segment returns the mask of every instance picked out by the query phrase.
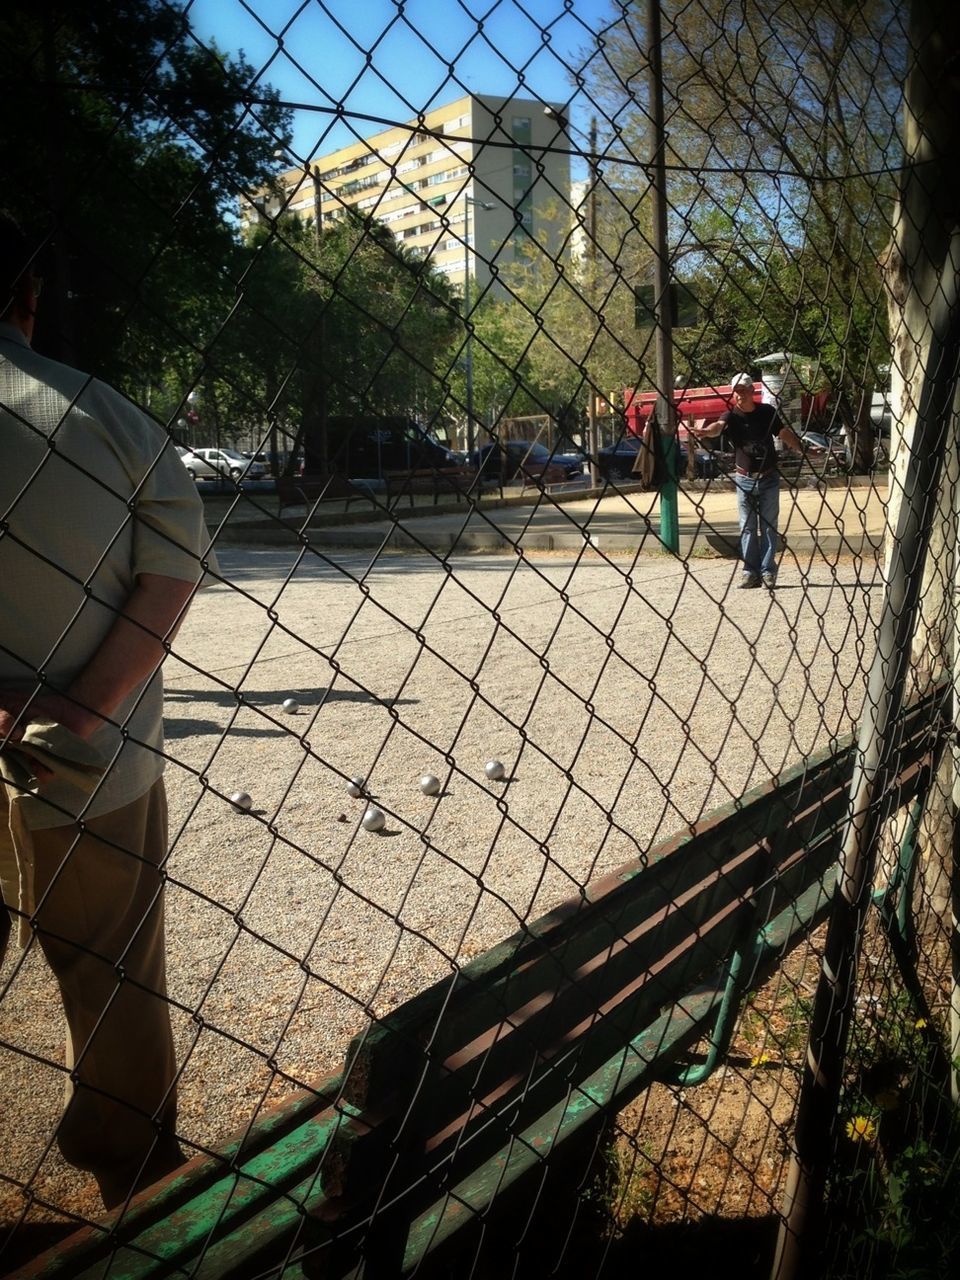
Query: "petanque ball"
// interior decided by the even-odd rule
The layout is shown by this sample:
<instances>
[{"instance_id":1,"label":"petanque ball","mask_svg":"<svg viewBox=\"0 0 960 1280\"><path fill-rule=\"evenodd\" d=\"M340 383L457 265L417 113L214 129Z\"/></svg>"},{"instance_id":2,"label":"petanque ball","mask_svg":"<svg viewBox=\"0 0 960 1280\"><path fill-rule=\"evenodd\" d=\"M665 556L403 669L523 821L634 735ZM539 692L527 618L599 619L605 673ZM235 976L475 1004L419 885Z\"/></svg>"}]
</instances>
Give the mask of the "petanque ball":
<instances>
[{"instance_id":1,"label":"petanque ball","mask_svg":"<svg viewBox=\"0 0 960 1280\"><path fill-rule=\"evenodd\" d=\"M370 832L378 832L384 828L386 821L385 816L381 810L374 806L369 806L365 812L362 819L362 825L364 829Z\"/></svg>"},{"instance_id":2,"label":"petanque ball","mask_svg":"<svg viewBox=\"0 0 960 1280\"><path fill-rule=\"evenodd\" d=\"M287 698L282 703L282 710L290 714L296 714L299 710L299 704L295 698Z\"/></svg>"},{"instance_id":3,"label":"petanque ball","mask_svg":"<svg viewBox=\"0 0 960 1280\"><path fill-rule=\"evenodd\" d=\"M348 795L352 798L361 798L363 794L364 778L357 776L353 776L348 783L346 788Z\"/></svg>"},{"instance_id":4,"label":"petanque ball","mask_svg":"<svg viewBox=\"0 0 960 1280\"><path fill-rule=\"evenodd\" d=\"M425 795L432 796L437 795L441 788L440 780L435 775L429 774L425 774L420 779L419 785L421 790Z\"/></svg>"},{"instance_id":5,"label":"petanque ball","mask_svg":"<svg viewBox=\"0 0 960 1280\"><path fill-rule=\"evenodd\" d=\"M487 778L492 781L498 781L503 779L505 775L505 769L503 764L498 760L492 759L487 761L484 767L484 771Z\"/></svg>"},{"instance_id":6,"label":"petanque ball","mask_svg":"<svg viewBox=\"0 0 960 1280\"><path fill-rule=\"evenodd\" d=\"M230 795L230 802L237 811L244 812L249 811L252 806L252 800L250 795L243 791L236 791Z\"/></svg>"}]
</instances>

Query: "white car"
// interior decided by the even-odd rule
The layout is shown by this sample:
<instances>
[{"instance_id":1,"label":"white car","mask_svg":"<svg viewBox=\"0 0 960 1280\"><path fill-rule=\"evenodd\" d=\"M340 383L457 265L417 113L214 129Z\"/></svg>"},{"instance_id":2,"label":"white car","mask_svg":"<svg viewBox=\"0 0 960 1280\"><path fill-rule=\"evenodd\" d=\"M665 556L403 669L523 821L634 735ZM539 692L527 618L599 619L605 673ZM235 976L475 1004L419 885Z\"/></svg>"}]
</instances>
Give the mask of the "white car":
<instances>
[{"instance_id":1,"label":"white car","mask_svg":"<svg viewBox=\"0 0 960 1280\"><path fill-rule=\"evenodd\" d=\"M177 446L177 451L189 475L195 480L213 478L228 478L238 481L242 479L251 480L260 480L267 474L267 467L261 462L248 459L237 451L229 448L213 448L205 447L190 449L183 446Z\"/></svg>"}]
</instances>

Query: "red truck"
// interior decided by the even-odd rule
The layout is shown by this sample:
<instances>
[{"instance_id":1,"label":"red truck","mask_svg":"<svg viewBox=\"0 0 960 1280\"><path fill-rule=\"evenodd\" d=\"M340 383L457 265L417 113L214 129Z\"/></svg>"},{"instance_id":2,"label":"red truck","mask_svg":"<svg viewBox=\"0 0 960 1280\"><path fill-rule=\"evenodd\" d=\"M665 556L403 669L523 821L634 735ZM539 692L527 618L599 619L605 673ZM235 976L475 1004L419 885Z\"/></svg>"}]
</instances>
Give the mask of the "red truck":
<instances>
[{"instance_id":1,"label":"red truck","mask_svg":"<svg viewBox=\"0 0 960 1280\"><path fill-rule=\"evenodd\" d=\"M732 389L729 385L721 387L682 388L675 391L674 401L678 417L678 436L682 443L688 439L686 424L691 419L700 426L706 426L718 419L732 405ZM625 393L625 411L628 434L640 436L656 404L657 396L656 392L639 392L628 389ZM812 394L803 393L800 398L801 422L808 425L815 418L824 414L829 398L829 391ZM764 384L758 377L754 383L757 400L763 400ZM806 427L799 427L798 433Z\"/></svg>"},{"instance_id":2,"label":"red truck","mask_svg":"<svg viewBox=\"0 0 960 1280\"><path fill-rule=\"evenodd\" d=\"M691 419L700 426L708 425L716 420L732 406L732 387L717 387L682 388L675 391L674 402L678 418L678 436L682 443L687 441L688 435L686 424ZM656 392L639 392L629 389L625 394L625 412L628 434L640 436L656 405L657 396ZM758 400L764 388L759 379L754 382Z\"/></svg>"}]
</instances>

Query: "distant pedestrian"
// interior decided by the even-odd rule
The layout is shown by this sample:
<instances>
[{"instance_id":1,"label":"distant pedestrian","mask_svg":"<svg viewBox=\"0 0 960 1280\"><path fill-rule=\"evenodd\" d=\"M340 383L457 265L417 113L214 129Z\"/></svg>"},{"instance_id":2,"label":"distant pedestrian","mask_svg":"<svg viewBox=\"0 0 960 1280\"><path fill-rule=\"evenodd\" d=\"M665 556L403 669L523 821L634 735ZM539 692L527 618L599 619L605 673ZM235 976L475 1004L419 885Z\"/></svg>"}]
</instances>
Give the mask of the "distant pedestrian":
<instances>
[{"instance_id":1,"label":"distant pedestrian","mask_svg":"<svg viewBox=\"0 0 960 1280\"><path fill-rule=\"evenodd\" d=\"M776 586L779 507L779 473L777 463L776 436L789 448L802 451L803 446L794 431L783 421L774 405L757 402L754 380L749 373L737 373L731 381L733 405L717 421L695 432L701 438L712 438L724 434L734 448L735 462L734 480L737 493L742 565L741 588L756 588L763 584L772 589Z\"/></svg>"},{"instance_id":2,"label":"distant pedestrian","mask_svg":"<svg viewBox=\"0 0 960 1280\"><path fill-rule=\"evenodd\" d=\"M95 1176L108 1209L184 1161L175 1130L177 1077L165 976L164 905L167 815L163 781L162 687L157 671L210 558L202 503L166 432L111 387L33 351L30 345L41 286L30 243L11 219L0 214L0 509L4 514L0 564L0 961L13 926L22 944L39 945L58 982L67 1022L65 1109L56 1136L64 1158Z\"/></svg>"}]
</instances>

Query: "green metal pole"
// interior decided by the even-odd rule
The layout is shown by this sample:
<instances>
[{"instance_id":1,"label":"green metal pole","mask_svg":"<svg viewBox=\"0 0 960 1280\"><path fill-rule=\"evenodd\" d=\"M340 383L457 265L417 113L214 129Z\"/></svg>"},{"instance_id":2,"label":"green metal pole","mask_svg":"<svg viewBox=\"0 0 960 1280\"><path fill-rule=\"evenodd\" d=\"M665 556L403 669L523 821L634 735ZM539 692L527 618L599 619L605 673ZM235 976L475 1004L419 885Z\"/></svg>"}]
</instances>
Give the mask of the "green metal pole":
<instances>
[{"instance_id":1,"label":"green metal pole","mask_svg":"<svg viewBox=\"0 0 960 1280\"><path fill-rule=\"evenodd\" d=\"M660 436L660 444L664 454L664 473L666 477L660 489L660 540L666 550L674 554L679 554L678 482L676 462L675 433L665 433Z\"/></svg>"},{"instance_id":2,"label":"green metal pole","mask_svg":"<svg viewBox=\"0 0 960 1280\"><path fill-rule=\"evenodd\" d=\"M651 177L653 200L653 245L655 265L655 286L654 290L657 404L657 419L661 434L665 479L660 491L660 541L667 550L675 554L679 552L679 533L675 438L677 426L674 399L670 265L668 245L663 87L661 49L661 17L659 0L648 0L649 84L653 146Z\"/></svg>"}]
</instances>

